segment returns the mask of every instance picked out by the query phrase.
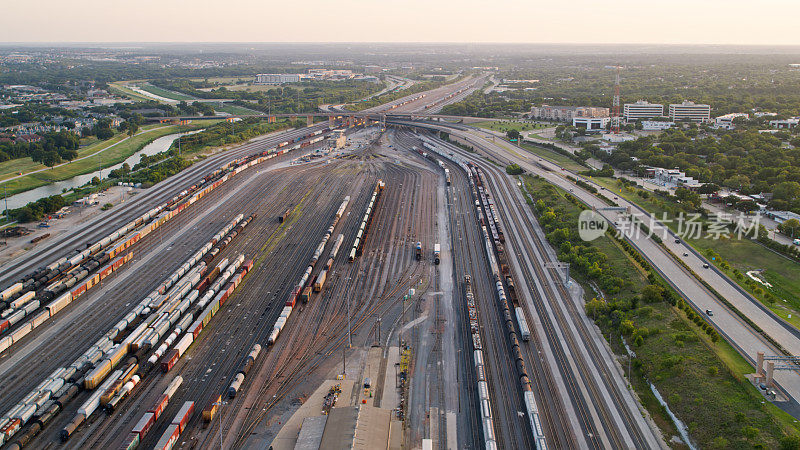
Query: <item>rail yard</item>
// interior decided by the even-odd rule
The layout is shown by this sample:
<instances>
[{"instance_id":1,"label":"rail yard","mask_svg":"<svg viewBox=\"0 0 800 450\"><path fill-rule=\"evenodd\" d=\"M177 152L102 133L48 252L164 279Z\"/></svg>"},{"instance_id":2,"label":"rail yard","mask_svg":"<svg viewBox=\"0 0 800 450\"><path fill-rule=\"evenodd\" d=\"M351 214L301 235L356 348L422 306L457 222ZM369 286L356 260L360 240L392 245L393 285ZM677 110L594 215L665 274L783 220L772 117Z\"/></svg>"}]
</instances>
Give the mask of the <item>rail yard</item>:
<instances>
[{"instance_id":1,"label":"rail yard","mask_svg":"<svg viewBox=\"0 0 800 450\"><path fill-rule=\"evenodd\" d=\"M353 123L344 117L255 140L205 159L143 193L121 208L56 237L3 267L0 349L1 404L0 441L8 448L293 448L305 434L308 417L320 416L332 423L339 407L387 411L385 445L391 448L417 448L431 443L439 448L653 448L664 444L624 384L608 350L586 320L579 301L547 263L556 259L524 204L515 180L491 163L408 122L383 129L384 116ZM411 95L375 111L430 112L464 97L484 82L470 78L427 93ZM347 126L348 149L330 149L327 138L333 129ZM313 415L302 412L320 388L326 398ZM338 431L326 428L317 443Z\"/></svg>"}]
</instances>

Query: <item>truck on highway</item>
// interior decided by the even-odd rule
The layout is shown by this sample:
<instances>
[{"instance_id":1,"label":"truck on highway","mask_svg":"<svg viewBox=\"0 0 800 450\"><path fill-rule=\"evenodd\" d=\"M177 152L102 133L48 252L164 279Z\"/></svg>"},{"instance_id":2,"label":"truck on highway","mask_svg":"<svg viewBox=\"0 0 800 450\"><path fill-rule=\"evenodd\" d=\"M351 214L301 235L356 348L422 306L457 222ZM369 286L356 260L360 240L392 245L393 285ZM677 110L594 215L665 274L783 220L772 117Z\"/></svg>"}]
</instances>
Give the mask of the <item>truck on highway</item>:
<instances>
[{"instance_id":1,"label":"truck on highway","mask_svg":"<svg viewBox=\"0 0 800 450\"><path fill-rule=\"evenodd\" d=\"M416 260L418 260L418 261L422 259L422 247L421 242L418 241L416 244L415 250Z\"/></svg>"},{"instance_id":2,"label":"truck on highway","mask_svg":"<svg viewBox=\"0 0 800 450\"><path fill-rule=\"evenodd\" d=\"M440 244L436 243L434 246L434 263L438 265L440 262Z\"/></svg>"}]
</instances>

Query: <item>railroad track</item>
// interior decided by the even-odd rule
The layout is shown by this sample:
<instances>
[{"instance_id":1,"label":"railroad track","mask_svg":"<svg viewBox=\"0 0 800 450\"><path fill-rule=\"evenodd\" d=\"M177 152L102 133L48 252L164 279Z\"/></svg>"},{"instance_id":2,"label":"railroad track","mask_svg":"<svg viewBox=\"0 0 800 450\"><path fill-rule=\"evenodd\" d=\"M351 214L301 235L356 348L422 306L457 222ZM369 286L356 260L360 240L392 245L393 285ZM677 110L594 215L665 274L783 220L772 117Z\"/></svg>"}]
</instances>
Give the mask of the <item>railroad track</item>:
<instances>
[{"instance_id":1,"label":"railroad track","mask_svg":"<svg viewBox=\"0 0 800 450\"><path fill-rule=\"evenodd\" d=\"M496 437L499 448L534 448L532 437L525 422L521 421L517 412L526 410L521 400L522 394L519 388L518 377L511 354L504 323L497 307L491 275L484 251L484 242L479 230L478 221L469 191L469 186L460 168L448 163L452 174L459 174L461 181L453 184L453 190L460 186L462 193L462 220L456 235L467 237L467 242L462 239L454 243L455 253L463 255L457 261L456 270L457 280L463 280L464 275L468 274L472 276L473 289L479 309L479 318L482 324L482 335L484 339L484 357L490 365L487 377L489 381L493 412L495 419ZM413 145L421 147L419 142L407 136L403 144L409 149ZM463 294L459 301L464 302Z\"/></svg>"},{"instance_id":2,"label":"railroad track","mask_svg":"<svg viewBox=\"0 0 800 450\"><path fill-rule=\"evenodd\" d=\"M95 241L112 229L116 228L158 204L165 201L195 183L212 170L227 162L271 147L285 140L293 139L311 131L324 128L327 123L306 128L284 132L273 136L244 144L201 160L177 174L139 194L131 200L109 212L98 216L78 226L74 230L60 234L17 258L4 264L4 270L0 278L0 286L10 285L17 279L38 267L53 261L77 248L83 248L83 244ZM271 160L277 162L297 157L299 153L291 152Z\"/></svg>"},{"instance_id":3,"label":"railroad track","mask_svg":"<svg viewBox=\"0 0 800 450\"><path fill-rule=\"evenodd\" d=\"M638 448L649 448L653 441L648 439L639 427L637 419L631 411L617 385L609 380L620 375L608 370L597 348L593 345L579 344L571 333L563 333L573 358L559 356L563 351L553 345L557 357L562 363L575 360L583 385L588 387L592 404L597 407L600 418L600 430L609 433L611 442L602 441L598 433L598 425L588 410L586 401L580 403L574 400L581 397L576 386L579 380L569 381L569 388L590 445L596 448L610 445L616 448L624 448L634 446ZM580 318L583 314L570 299L569 294L562 283L552 283L553 277L558 278L552 271L548 274L543 266L545 255L551 256L541 235L531 231L536 229L529 214L521 212L518 196L513 193L514 183L493 165L477 159L472 158L488 175L494 193L499 192L505 200L502 204L507 208L499 208L504 224L512 224L514 233L509 233L528 263L525 267L534 267L535 274L523 272L526 282L531 286L535 286L538 280L551 280L539 283L547 299L566 299L551 306L561 329L565 330L569 323L574 323L582 343L593 343L594 335L582 320L571 321L567 317ZM606 391L611 395L615 408L624 423L622 428L614 419L614 414L604 401L598 385L588 375L592 367L598 369ZM537 308L547 308L537 291L532 291ZM581 348L586 348L593 361L599 361L591 366L581 355ZM544 327L554 330L547 314L540 314ZM452 146L462 157L470 157L457 147ZM629 435L623 435L623 429L631 430ZM566 312L561 309L561 304L567 308ZM570 370L570 378L576 374Z\"/></svg>"},{"instance_id":4,"label":"railroad track","mask_svg":"<svg viewBox=\"0 0 800 450\"><path fill-rule=\"evenodd\" d=\"M218 211L219 217L231 216L241 209L249 209L254 207L259 202L263 205L270 205L269 198L265 198L259 194L263 190L259 184L253 184L250 189L249 199L236 202L231 202L227 206L233 209L224 208ZM245 233L237 239L236 243L249 243L250 248L244 248L245 252L252 250L261 245L259 237L253 238L251 234ZM267 225L275 220L278 211L273 208L266 214L261 214L257 220L264 221ZM233 253L242 249L242 244L229 246L230 250L226 249L226 252ZM247 229L261 229L265 224L256 222ZM274 267L277 272L280 268L280 262ZM137 391L141 392L144 386L137 387ZM266 175L269 177L277 177L277 175ZM309 186L316 183L308 181ZM151 289L150 284L146 289ZM280 181L276 179L276 185ZM229 253L223 253L223 256ZM235 360L233 364L238 363ZM298 249L303 247L297 246Z\"/></svg>"}]
</instances>

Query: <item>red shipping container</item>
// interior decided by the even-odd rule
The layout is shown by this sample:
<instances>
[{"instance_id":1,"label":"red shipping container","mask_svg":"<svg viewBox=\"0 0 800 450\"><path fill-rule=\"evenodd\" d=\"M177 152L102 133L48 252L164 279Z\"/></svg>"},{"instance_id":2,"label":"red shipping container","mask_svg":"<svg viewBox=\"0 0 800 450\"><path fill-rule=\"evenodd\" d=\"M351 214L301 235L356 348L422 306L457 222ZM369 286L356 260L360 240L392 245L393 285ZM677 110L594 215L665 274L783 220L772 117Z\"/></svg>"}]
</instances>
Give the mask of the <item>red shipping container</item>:
<instances>
[{"instance_id":1,"label":"red shipping container","mask_svg":"<svg viewBox=\"0 0 800 450\"><path fill-rule=\"evenodd\" d=\"M179 358L179 354L177 349L173 349L168 353L167 353L164 359L161 363L161 370L166 373L173 367Z\"/></svg>"},{"instance_id":2,"label":"red shipping container","mask_svg":"<svg viewBox=\"0 0 800 450\"><path fill-rule=\"evenodd\" d=\"M201 320L196 327L192 330L193 338L196 340L203 328L203 324Z\"/></svg>"},{"instance_id":3,"label":"red shipping container","mask_svg":"<svg viewBox=\"0 0 800 450\"><path fill-rule=\"evenodd\" d=\"M86 289L86 285L85 284L81 284L78 288L72 291L72 298L74 299L84 293Z\"/></svg>"},{"instance_id":4,"label":"red shipping container","mask_svg":"<svg viewBox=\"0 0 800 450\"><path fill-rule=\"evenodd\" d=\"M9 322L7 319L0 322L0 333L4 332L9 326Z\"/></svg>"},{"instance_id":5,"label":"red shipping container","mask_svg":"<svg viewBox=\"0 0 800 450\"><path fill-rule=\"evenodd\" d=\"M142 440L155 422L156 418L155 414L152 412L146 412L132 429L132 433L137 433Z\"/></svg>"},{"instance_id":6,"label":"red shipping container","mask_svg":"<svg viewBox=\"0 0 800 450\"><path fill-rule=\"evenodd\" d=\"M166 394L162 394L157 402L154 407L146 411L154 414L153 421L154 422L158 419L163 412L169 402L169 398Z\"/></svg>"},{"instance_id":7,"label":"red shipping container","mask_svg":"<svg viewBox=\"0 0 800 450\"><path fill-rule=\"evenodd\" d=\"M254 263L252 259L245 261L244 267L248 270L248 271L252 269Z\"/></svg>"}]
</instances>

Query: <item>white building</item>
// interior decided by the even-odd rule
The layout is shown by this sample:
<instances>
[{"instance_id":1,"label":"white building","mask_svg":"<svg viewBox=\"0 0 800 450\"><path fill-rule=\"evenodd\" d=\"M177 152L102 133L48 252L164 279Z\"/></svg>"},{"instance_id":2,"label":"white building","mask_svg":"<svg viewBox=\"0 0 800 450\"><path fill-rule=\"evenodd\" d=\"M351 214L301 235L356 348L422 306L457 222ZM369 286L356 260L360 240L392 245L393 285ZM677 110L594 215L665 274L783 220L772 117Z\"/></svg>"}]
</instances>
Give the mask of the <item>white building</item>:
<instances>
[{"instance_id":1,"label":"white building","mask_svg":"<svg viewBox=\"0 0 800 450\"><path fill-rule=\"evenodd\" d=\"M687 175L678 169L669 169L654 167L646 168L646 174L653 178L653 183L667 187L683 187L689 189L696 189L703 185L692 177L685 176Z\"/></svg>"},{"instance_id":2,"label":"white building","mask_svg":"<svg viewBox=\"0 0 800 450\"><path fill-rule=\"evenodd\" d=\"M738 117L744 117L745 119L749 119L749 114L745 113L732 113L721 116L714 119L715 121L714 127L718 129L722 129L731 130L735 128L733 121Z\"/></svg>"},{"instance_id":3,"label":"white building","mask_svg":"<svg viewBox=\"0 0 800 450\"><path fill-rule=\"evenodd\" d=\"M534 119L539 119L557 121L569 122L575 117L609 117L609 108L596 107L564 106L556 106L542 105L541 107L533 106L531 109L530 117Z\"/></svg>"},{"instance_id":4,"label":"white building","mask_svg":"<svg viewBox=\"0 0 800 450\"><path fill-rule=\"evenodd\" d=\"M680 104L669 104L669 117L674 121L687 121L704 122L710 120L710 113L711 109L709 105L703 104L698 104L689 101L685 101Z\"/></svg>"},{"instance_id":5,"label":"white building","mask_svg":"<svg viewBox=\"0 0 800 450\"><path fill-rule=\"evenodd\" d=\"M603 140L611 143L619 143L628 141L632 141L636 139L636 136L624 133L614 134L616 133L605 133L601 136Z\"/></svg>"},{"instance_id":6,"label":"white building","mask_svg":"<svg viewBox=\"0 0 800 450\"><path fill-rule=\"evenodd\" d=\"M585 128L588 131L595 131L604 130L607 126L610 120L610 117L572 117L572 125L575 127Z\"/></svg>"},{"instance_id":7,"label":"white building","mask_svg":"<svg viewBox=\"0 0 800 450\"><path fill-rule=\"evenodd\" d=\"M258 84L262 84L275 85L287 83L300 82L301 80L301 74L257 74L253 83Z\"/></svg>"},{"instance_id":8,"label":"white building","mask_svg":"<svg viewBox=\"0 0 800 450\"><path fill-rule=\"evenodd\" d=\"M671 128L675 126L675 122L656 121L641 121L643 131L656 131L665 130Z\"/></svg>"},{"instance_id":9,"label":"white building","mask_svg":"<svg viewBox=\"0 0 800 450\"><path fill-rule=\"evenodd\" d=\"M662 104L651 104L644 100L640 100L634 103L625 103L623 109L623 119L627 122L643 119L647 119L656 117L660 117L664 115L664 109Z\"/></svg>"},{"instance_id":10,"label":"white building","mask_svg":"<svg viewBox=\"0 0 800 450\"><path fill-rule=\"evenodd\" d=\"M785 129L792 128L796 126L800 123L800 117L793 117L788 119L778 120L772 120L769 122L771 127L778 129Z\"/></svg>"}]
</instances>

